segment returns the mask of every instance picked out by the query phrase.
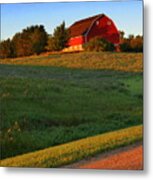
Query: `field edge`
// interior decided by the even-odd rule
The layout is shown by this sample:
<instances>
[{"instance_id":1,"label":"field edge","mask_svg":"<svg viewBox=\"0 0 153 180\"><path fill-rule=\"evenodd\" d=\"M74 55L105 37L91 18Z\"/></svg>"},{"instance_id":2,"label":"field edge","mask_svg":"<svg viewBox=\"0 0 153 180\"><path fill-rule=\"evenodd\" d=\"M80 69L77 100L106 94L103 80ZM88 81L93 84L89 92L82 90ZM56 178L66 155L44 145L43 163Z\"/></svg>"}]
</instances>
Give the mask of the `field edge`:
<instances>
[{"instance_id":1,"label":"field edge","mask_svg":"<svg viewBox=\"0 0 153 180\"><path fill-rule=\"evenodd\" d=\"M5 167L42 167L40 168L59 167L68 164L69 164L87 157L92 156L98 153L114 149L118 147L125 146L134 143L134 142L142 140L143 134L143 126L141 125L137 125L139 126L135 126L119 130L106 133L90 137L60 145L48 148L34 152L29 153L10 158L5 159L0 161L0 166Z\"/></svg>"}]
</instances>

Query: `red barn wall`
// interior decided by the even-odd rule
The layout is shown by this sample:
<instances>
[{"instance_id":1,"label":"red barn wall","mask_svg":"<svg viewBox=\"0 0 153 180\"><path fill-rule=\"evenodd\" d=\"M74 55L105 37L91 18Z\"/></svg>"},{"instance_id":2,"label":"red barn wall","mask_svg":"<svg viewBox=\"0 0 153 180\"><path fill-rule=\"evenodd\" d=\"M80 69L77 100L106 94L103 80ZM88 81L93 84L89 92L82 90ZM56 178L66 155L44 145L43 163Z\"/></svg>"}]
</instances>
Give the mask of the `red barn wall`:
<instances>
[{"instance_id":1,"label":"red barn wall","mask_svg":"<svg viewBox=\"0 0 153 180\"><path fill-rule=\"evenodd\" d=\"M83 44L85 43L85 38L83 36L80 36L76 37L70 38L68 42L68 46L73 46Z\"/></svg>"},{"instance_id":2,"label":"red barn wall","mask_svg":"<svg viewBox=\"0 0 153 180\"><path fill-rule=\"evenodd\" d=\"M114 44L119 44L119 33L112 20L110 19L106 16L103 17L96 21L92 27L91 28L88 34L87 35L87 39L85 40L89 41L92 38L97 36L105 39L113 43Z\"/></svg>"}]
</instances>

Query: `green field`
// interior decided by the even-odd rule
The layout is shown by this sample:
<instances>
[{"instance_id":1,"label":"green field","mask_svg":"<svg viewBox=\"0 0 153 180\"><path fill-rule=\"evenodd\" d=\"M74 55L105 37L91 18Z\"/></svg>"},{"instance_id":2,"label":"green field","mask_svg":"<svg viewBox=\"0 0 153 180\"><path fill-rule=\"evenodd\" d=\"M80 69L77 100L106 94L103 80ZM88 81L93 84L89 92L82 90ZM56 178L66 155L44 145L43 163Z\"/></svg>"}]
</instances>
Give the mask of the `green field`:
<instances>
[{"instance_id":1,"label":"green field","mask_svg":"<svg viewBox=\"0 0 153 180\"><path fill-rule=\"evenodd\" d=\"M86 54L86 61L82 57L81 60L83 65L84 63L86 68L69 67L62 65L67 63L66 57L70 55L65 55L62 61L60 56L60 60L63 64L49 64L53 61L54 57L49 56L44 64L39 63L39 66L36 62L44 62L43 59L37 61L37 57L27 60L29 63L25 64L24 59L5 61L1 60L0 71L0 82L1 130L0 139L2 147L1 150L1 159L38 150L72 141L78 139L132 126L142 124L143 102L143 96L142 81L143 77L142 70L142 54L124 54L121 59L121 54L113 54L113 58L108 53L108 58L110 58L110 67L112 67L112 60L115 57L120 57L119 62L122 62L121 66L123 66L126 70L126 59L134 64L136 61L137 72L132 72L130 64L129 72L113 70L111 68L107 68L108 64L99 68L91 68L90 63L91 54ZM76 59L81 56L81 54L77 55L71 54L71 59ZM100 62L96 63L101 56L97 52L97 59L95 59L95 65ZM134 58L129 60L129 56ZM35 61L37 65L33 65ZM103 59L104 54L101 55ZM15 63L16 61L20 63Z\"/></svg>"},{"instance_id":2,"label":"green field","mask_svg":"<svg viewBox=\"0 0 153 180\"><path fill-rule=\"evenodd\" d=\"M102 134L91 137L86 138L68 143L59 145L41 150L17 156L10 158L5 159L0 161L0 165L4 167L44 167L48 168L55 167L60 167L63 165L69 164L96 154L112 150L112 149L132 144L143 139L143 126L139 125L115 131Z\"/></svg>"}]
</instances>

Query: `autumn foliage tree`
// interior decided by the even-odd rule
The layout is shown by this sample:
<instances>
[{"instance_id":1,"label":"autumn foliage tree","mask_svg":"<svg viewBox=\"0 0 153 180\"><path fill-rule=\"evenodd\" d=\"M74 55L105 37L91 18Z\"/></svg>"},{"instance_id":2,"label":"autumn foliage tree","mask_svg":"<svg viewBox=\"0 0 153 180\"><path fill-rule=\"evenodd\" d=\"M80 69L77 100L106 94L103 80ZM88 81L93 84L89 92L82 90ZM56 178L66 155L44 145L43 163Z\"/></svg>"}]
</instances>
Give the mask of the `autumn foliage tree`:
<instances>
[{"instance_id":1,"label":"autumn foliage tree","mask_svg":"<svg viewBox=\"0 0 153 180\"><path fill-rule=\"evenodd\" d=\"M138 35L139 36L134 37L136 38L131 39L130 43L132 50L132 51L137 52L143 52L143 37Z\"/></svg>"},{"instance_id":2,"label":"autumn foliage tree","mask_svg":"<svg viewBox=\"0 0 153 180\"><path fill-rule=\"evenodd\" d=\"M120 36L121 34L120 41L120 50L123 52L143 52L143 36L137 35L138 36L131 35L127 36L129 37L127 38L124 37L124 32L122 31L120 31Z\"/></svg>"},{"instance_id":3,"label":"autumn foliage tree","mask_svg":"<svg viewBox=\"0 0 153 180\"><path fill-rule=\"evenodd\" d=\"M37 26L33 26L27 27L28 28L22 30L22 32L17 33L13 36L12 40L9 39L1 42L0 45L0 53L1 58L16 57L27 56L35 54L39 54L45 51L46 43L47 45L48 35L45 30L43 25L35 25Z\"/></svg>"},{"instance_id":4,"label":"autumn foliage tree","mask_svg":"<svg viewBox=\"0 0 153 180\"><path fill-rule=\"evenodd\" d=\"M6 39L8 40L5 40L1 42L0 43L0 58L8 58L13 57L13 48L12 43L10 39Z\"/></svg>"},{"instance_id":5,"label":"autumn foliage tree","mask_svg":"<svg viewBox=\"0 0 153 180\"><path fill-rule=\"evenodd\" d=\"M53 35L51 35L49 36L46 32L43 25L37 25L28 27L22 30L22 32L19 32L15 34L11 40L10 39L2 41L0 44L0 57L2 58L17 57L28 56L36 54L39 54L46 51L59 51L63 49L66 45L67 40L68 42L69 34L67 29L65 26L65 22L63 22L63 23L55 28L54 31Z\"/></svg>"},{"instance_id":6,"label":"autumn foliage tree","mask_svg":"<svg viewBox=\"0 0 153 180\"><path fill-rule=\"evenodd\" d=\"M15 55L18 57L19 56L27 56L35 54L40 54L40 53L45 51L45 47L47 43L47 40L48 36L43 26L41 25L39 26L38 25L34 26L28 27L25 29L20 33L15 34L15 35L12 40L12 42L14 46Z\"/></svg>"},{"instance_id":7,"label":"autumn foliage tree","mask_svg":"<svg viewBox=\"0 0 153 180\"><path fill-rule=\"evenodd\" d=\"M32 42L30 40L28 33L27 34L24 30L22 33L16 33L12 40L13 48L15 57L26 56L32 55L33 54L32 49Z\"/></svg>"}]
</instances>

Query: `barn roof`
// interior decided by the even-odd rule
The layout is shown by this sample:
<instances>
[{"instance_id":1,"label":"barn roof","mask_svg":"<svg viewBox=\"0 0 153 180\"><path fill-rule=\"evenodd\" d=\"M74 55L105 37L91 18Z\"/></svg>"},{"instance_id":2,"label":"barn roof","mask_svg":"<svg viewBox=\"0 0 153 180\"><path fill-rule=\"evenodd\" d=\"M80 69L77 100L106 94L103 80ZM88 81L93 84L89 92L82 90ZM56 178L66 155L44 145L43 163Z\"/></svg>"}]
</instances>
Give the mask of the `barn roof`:
<instances>
[{"instance_id":1,"label":"barn roof","mask_svg":"<svg viewBox=\"0 0 153 180\"><path fill-rule=\"evenodd\" d=\"M84 35L95 21L101 17L105 16L103 15L105 14L101 14L94 16L84 19L77 21L69 27L70 37L74 37L82 35Z\"/></svg>"}]
</instances>

